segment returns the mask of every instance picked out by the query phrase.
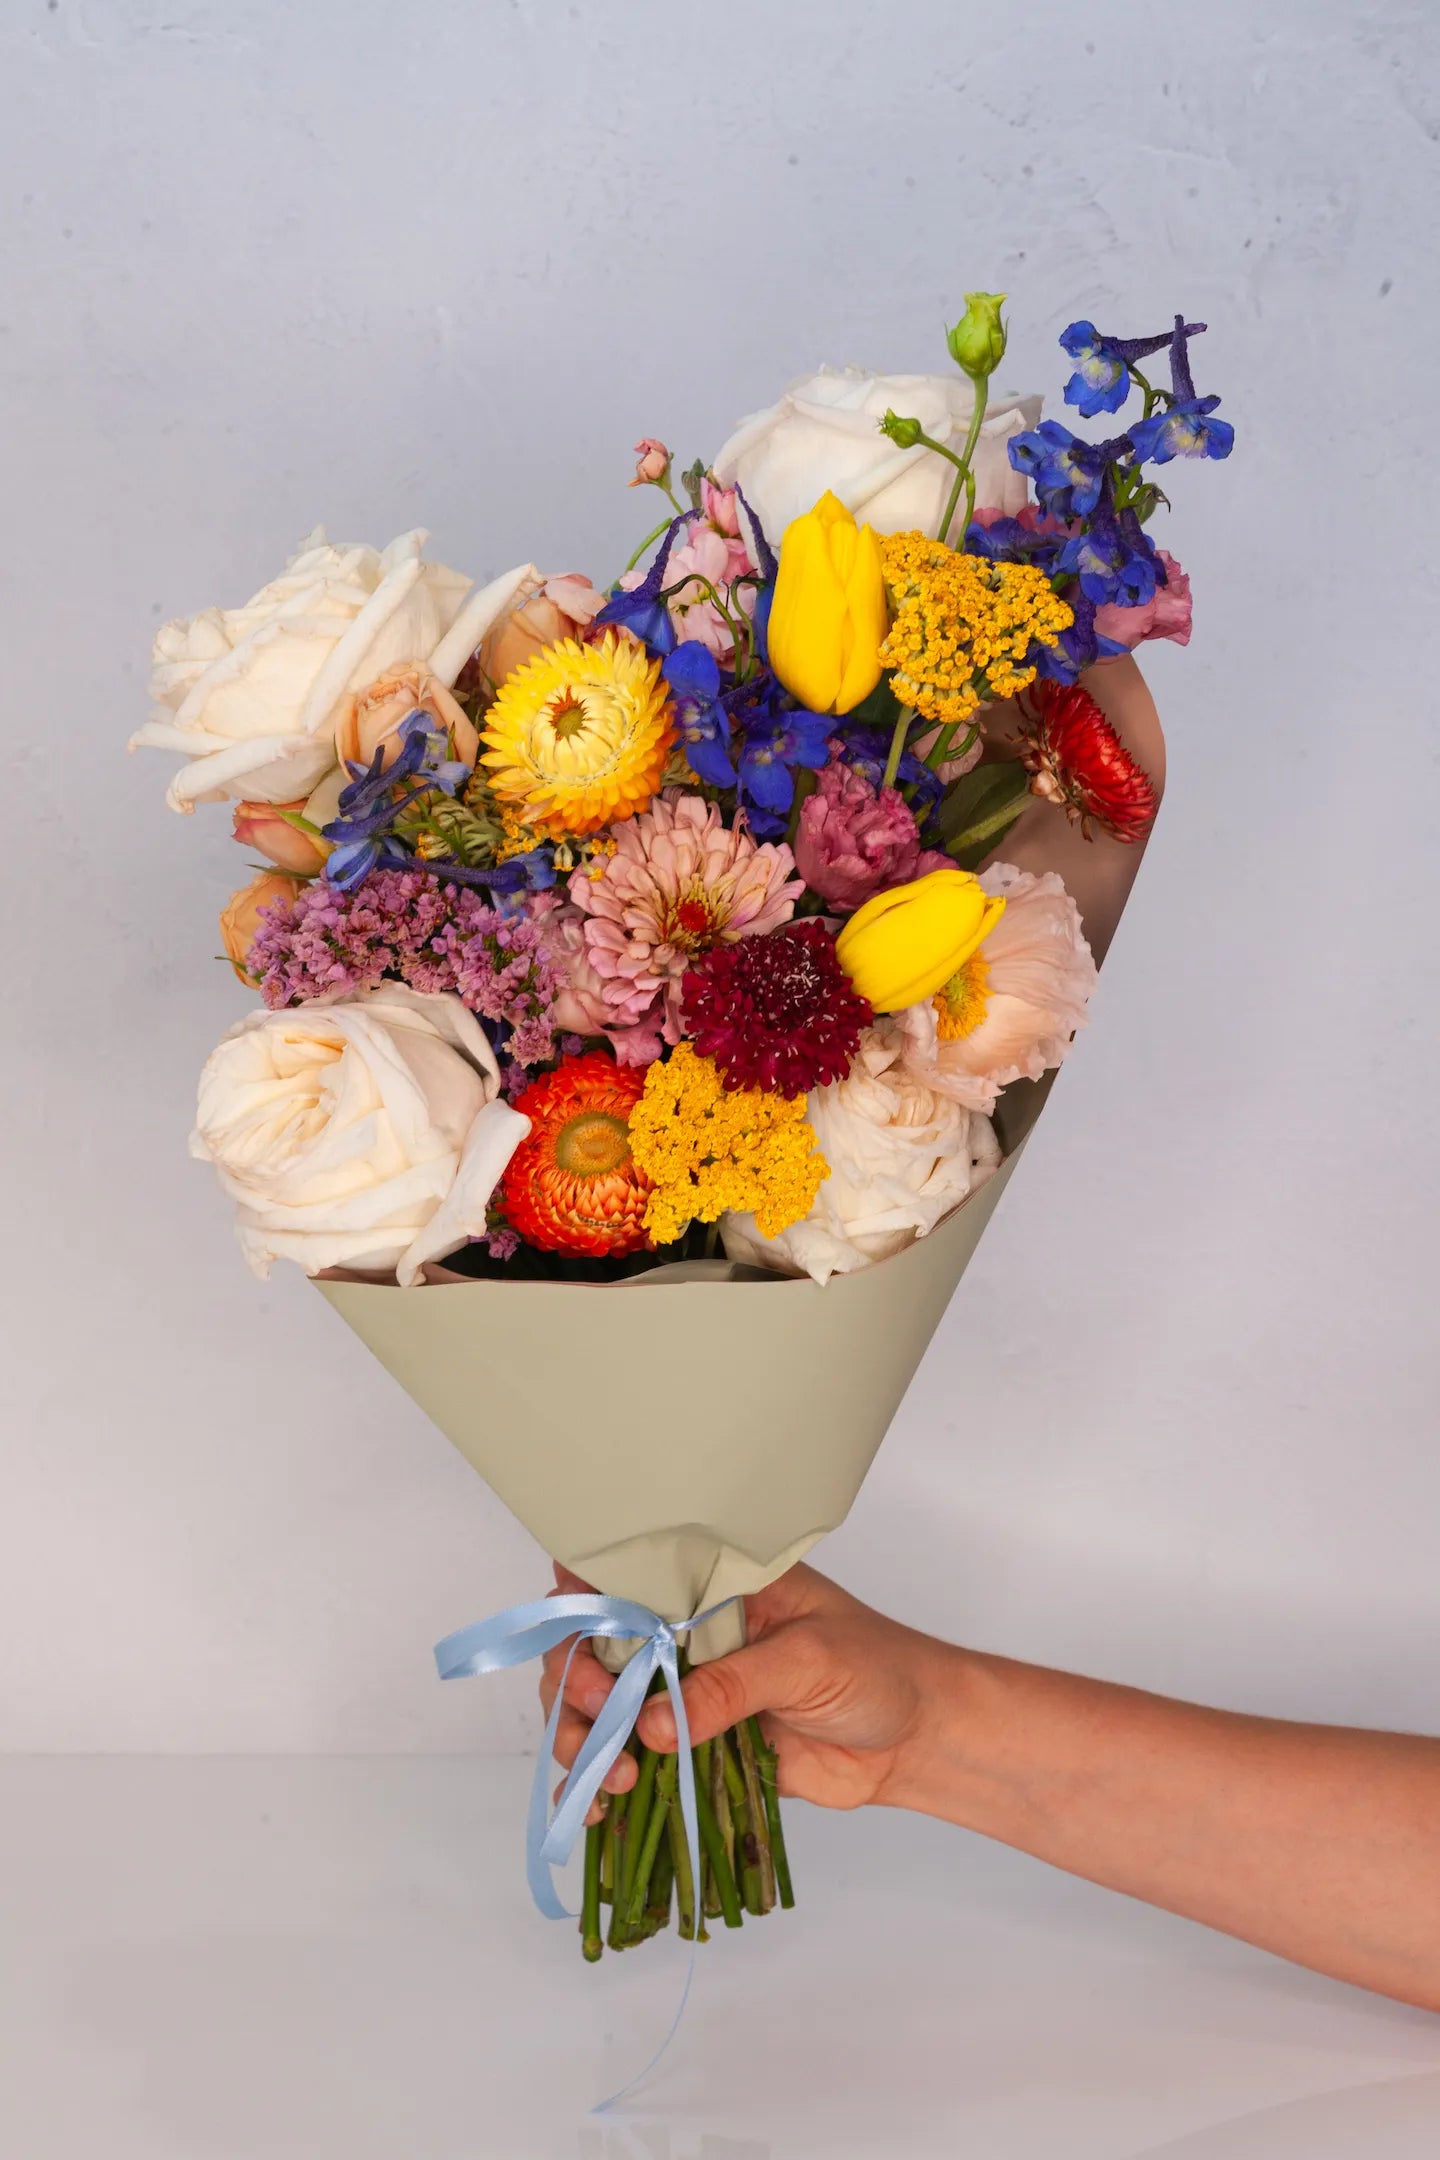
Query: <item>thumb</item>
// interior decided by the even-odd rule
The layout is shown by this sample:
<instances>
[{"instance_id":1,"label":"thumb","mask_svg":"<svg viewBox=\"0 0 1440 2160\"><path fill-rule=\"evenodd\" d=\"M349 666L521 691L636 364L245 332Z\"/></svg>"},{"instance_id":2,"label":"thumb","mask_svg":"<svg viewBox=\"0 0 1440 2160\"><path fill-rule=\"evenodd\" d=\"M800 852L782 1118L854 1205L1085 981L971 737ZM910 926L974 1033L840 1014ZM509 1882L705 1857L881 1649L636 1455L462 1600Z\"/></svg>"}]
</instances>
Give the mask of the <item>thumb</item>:
<instances>
[{"instance_id":1,"label":"thumb","mask_svg":"<svg viewBox=\"0 0 1440 2160\"><path fill-rule=\"evenodd\" d=\"M682 1686L692 1745L700 1745L761 1710L782 1707L787 1698L786 1669L789 1663L782 1631L719 1660L699 1667L686 1676ZM667 1694L652 1698L638 1719L637 1730L642 1741L660 1752L676 1749L676 1717Z\"/></svg>"}]
</instances>

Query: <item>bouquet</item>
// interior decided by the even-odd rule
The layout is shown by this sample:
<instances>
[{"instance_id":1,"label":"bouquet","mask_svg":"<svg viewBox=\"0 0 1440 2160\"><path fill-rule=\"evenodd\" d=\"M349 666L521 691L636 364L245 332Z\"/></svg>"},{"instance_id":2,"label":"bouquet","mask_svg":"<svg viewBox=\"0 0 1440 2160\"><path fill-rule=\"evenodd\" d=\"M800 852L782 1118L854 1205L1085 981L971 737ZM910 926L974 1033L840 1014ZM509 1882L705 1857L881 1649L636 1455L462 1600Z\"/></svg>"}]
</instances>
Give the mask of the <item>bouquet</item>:
<instances>
[{"instance_id":1,"label":"bouquet","mask_svg":"<svg viewBox=\"0 0 1440 2160\"><path fill-rule=\"evenodd\" d=\"M642 1644L636 1691L740 1640L740 1599L781 1573L845 1515L1078 1028L1160 799L1162 737L1130 652L1145 638L1189 639L1189 579L1149 533L1171 459L1226 457L1233 433L1192 381L1193 323L1130 340L1071 323L1064 400L1086 419L1132 410L1117 434L1091 441L989 386L1006 348L1000 295L974 293L948 337L953 375L877 378L825 368L740 425L715 458L679 472L662 442L642 440L632 484L664 498L664 515L606 583L523 565L482 585L425 557L419 531L379 551L314 535L249 603L166 625L154 644L154 715L134 740L182 754L170 806L232 801L235 839L264 862L221 913L225 954L257 1004L228 1031L202 1071L192 1152L214 1166L253 1269L292 1259L554 1555L598 1587L555 1618L604 1637L617 1668ZM642 1942L672 1916L688 1938L792 1901L771 1749L753 1720L704 1749L642 1758L637 1785L585 1833L584 1954ZM480 1670L498 1659L458 1645L442 1670ZM587 1763L580 1816L605 1770Z\"/></svg>"}]
</instances>

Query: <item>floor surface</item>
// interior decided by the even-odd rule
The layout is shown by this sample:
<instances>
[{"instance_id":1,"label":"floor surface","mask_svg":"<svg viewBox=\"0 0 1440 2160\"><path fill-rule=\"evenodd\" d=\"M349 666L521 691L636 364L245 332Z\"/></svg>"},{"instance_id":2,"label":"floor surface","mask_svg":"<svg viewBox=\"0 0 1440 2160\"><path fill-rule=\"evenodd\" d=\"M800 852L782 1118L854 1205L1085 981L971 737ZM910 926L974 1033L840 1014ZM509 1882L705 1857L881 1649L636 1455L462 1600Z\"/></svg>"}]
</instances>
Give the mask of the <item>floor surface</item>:
<instances>
[{"instance_id":1,"label":"floor surface","mask_svg":"<svg viewBox=\"0 0 1440 2160\"><path fill-rule=\"evenodd\" d=\"M587 2111L641 2066L667 2029L684 1973L674 1939L585 1968L572 1933L529 1908L519 1850L528 1764L503 1759L371 1758L0 1760L0 2151L6 2160L891 2160L1426 2160L1440 2152L1440 2019L1333 1984L933 1823L879 1812L843 1817L790 1808L799 1907L704 1948L682 2032L648 2085L618 2116Z\"/></svg>"}]
</instances>

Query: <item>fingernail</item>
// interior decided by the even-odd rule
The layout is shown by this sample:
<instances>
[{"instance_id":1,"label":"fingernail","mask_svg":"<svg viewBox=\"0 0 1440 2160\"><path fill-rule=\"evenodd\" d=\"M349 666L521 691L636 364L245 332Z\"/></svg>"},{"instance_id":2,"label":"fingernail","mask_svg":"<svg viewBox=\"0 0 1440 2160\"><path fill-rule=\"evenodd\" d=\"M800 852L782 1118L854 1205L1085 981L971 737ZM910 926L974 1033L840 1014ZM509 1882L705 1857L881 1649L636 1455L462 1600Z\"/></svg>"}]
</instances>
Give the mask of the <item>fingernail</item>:
<instances>
[{"instance_id":1,"label":"fingernail","mask_svg":"<svg viewBox=\"0 0 1440 2160\"><path fill-rule=\"evenodd\" d=\"M674 1746L676 1739L676 1726L672 1709L667 1704L657 1704L646 1711L641 1721L642 1735L652 1747Z\"/></svg>"},{"instance_id":2,"label":"fingernail","mask_svg":"<svg viewBox=\"0 0 1440 2160\"><path fill-rule=\"evenodd\" d=\"M593 1719L602 1710L608 1698L609 1689L602 1684L597 1683L586 1692L583 1699L583 1710Z\"/></svg>"}]
</instances>

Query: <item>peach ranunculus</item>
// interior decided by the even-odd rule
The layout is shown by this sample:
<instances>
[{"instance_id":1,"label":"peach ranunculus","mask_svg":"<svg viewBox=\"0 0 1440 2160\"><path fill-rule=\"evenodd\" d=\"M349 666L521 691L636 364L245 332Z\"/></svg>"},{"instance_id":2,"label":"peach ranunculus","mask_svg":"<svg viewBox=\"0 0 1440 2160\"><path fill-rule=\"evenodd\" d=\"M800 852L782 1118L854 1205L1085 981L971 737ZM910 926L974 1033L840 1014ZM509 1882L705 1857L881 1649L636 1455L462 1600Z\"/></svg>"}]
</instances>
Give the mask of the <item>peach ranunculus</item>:
<instances>
[{"instance_id":1,"label":"peach ranunculus","mask_svg":"<svg viewBox=\"0 0 1440 2160\"><path fill-rule=\"evenodd\" d=\"M219 924L224 951L238 979L249 987L257 988L257 979L249 973L245 963L251 946L260 928L262 911L278 904L289 904L302 888L302 880L276 870L260 872L245 886L233 893L220 916Z\"/></svg>"},{"instance_id":2,"label":"peach ranunculus","mask_svg":"<svg viewBox=\"0 0 1440 2160\"><path fill-rule=\"evenodd\" d=\"M473 768L479 752L479 736L454 695L421 665L405 665L390 669L368 685L350 693L341 707L334 742L338 756L346 765L369 767L377 751L384 751L384 768L392 764L401 747L399 732L406 719L418 709L434 717L436 731L447 734L452 757Z\"/></svg>"},{"instance_id":3,"label":"peach ranunculus","mask_svg":"<svg viewBox=\"0 0 1440 2160\"><path fill-rule=\"evenodd\" d=\"M330 848L328 843L315 839L289 822L283 813L305 814L307 798L300 798L290 803L274 805L258 802L237 803L233 817L233 836L238 843L255 851L282 870L304 877L320 873Z\"/></svg>"},{"instance_id":4,"label":"peach ranunculus","mask_svg":"<svg viewBox=\"0 0 1440 2160\"><path fill-rule=\"evenodd\" d=\"M1000 1160L999 1143L988 1118L974 1113L918 1076L906 1062L907 1039L901 1014L886 1015L865 1031L846 1078L809 1093L806 1115L829 1171L808 1214L772 1239L761 1233L753 1215L733 1214L721 1218L722 1239L728 1258L826 1282L833 1273L848 1273L896 1253L927 1232L996 1171Z\"/></svg>"},{"instance_id":5,"label":"peach ranunculus","mask_svg":"<svg viewBox=\"0 0 1440 2160\"><path fill-rule=\"evenodd\" d=\"M571 637L583 641L589 625L604 603L604 596L580 573L570 573L528 581L519 591L515 605L496 621L481 644L478 655L479 668L491 687L497 690L508 676L543 650Z\"/></svg>"},{"instance_id":6,"label":"peach ranunculus","mask_svg":"<svg viewBox=\"0 0 1440 2160\"><path fill-rule=\"evenodd\" d=\"M986 893L1005 898L1005 910L985 939L938 995L896 1014L905 1034L905 1062L917 1080L973 1111L990 1112L1003 1088L1018 1079L1037 1079L1064 1060L1076 1031L1084 1024L1098 975L1074 900L1056 873L1033 874L999 861L977 873Z\"/></svg>"}]
</instances>

